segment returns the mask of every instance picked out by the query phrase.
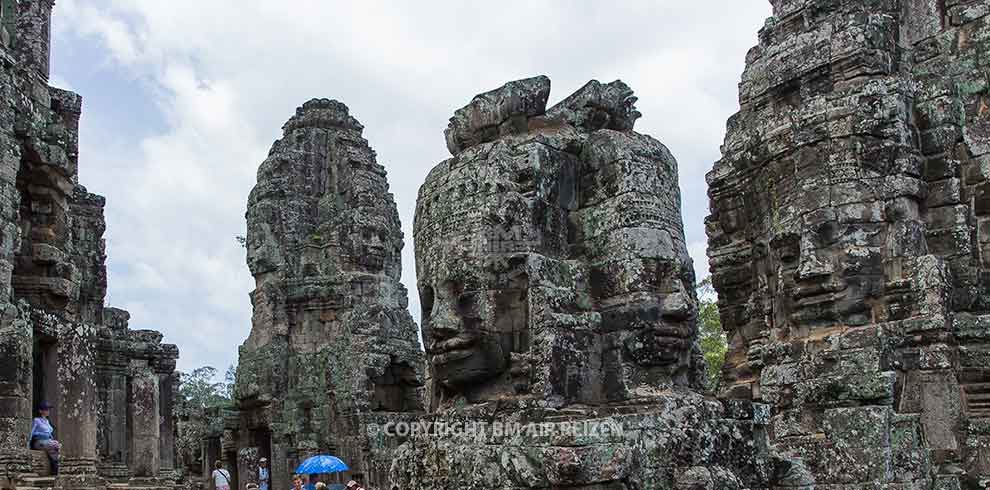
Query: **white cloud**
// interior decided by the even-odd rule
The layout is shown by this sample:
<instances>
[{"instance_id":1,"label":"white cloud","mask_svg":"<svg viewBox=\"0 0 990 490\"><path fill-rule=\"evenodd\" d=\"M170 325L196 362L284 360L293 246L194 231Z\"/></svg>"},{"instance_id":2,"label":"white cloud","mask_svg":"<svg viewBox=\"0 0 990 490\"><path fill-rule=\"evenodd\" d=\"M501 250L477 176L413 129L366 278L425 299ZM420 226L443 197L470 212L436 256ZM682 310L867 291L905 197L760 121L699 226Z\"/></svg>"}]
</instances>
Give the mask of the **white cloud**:
<instances>
[{"instance_id":1,"label":"white cloud","mask_svg":"<svg viewBox=\"0 0 990 490\"><path fill-rule=\"evenodd\" d=\"M679 159L686 228L697 270L705 271L703 217L708 213L703 176L717 157L726 118L735 111L736 87L746 54L770 9L766 0L632 1L614 5L591 1L559 2L504 1L496 7L464 2L386 2L229 0L60 0L56 7L56 34L90 46L91 66L104 66L108 84L139 79L145 104L123 108L98 101L85 107L81 156L85 186L108 197L110 298L132 309L134 327L160 329L184 352L179 367L189 368L208 363L222 368L236 359L236 348L249 332L251 279L234 236L243 234L246 198L269 146L296 107L313 96L341 99L367 128L364 133L388 170L405 230L404 281L411 292L411 309L418 318L411 231L417 188L431 167L447 155L442 133L453 110L476 94L517 78L547 73L555 83L551 99L558 101L593 77L605 81L622 78L636 90L644 117L637 128L665 142ZM165 123L162 128L142 128L147 136L121 143L115 134L128 134L128 124L145 119L127 115L152 113ZM74 74L60 71L55 57L57 81L74 83ZM121 112L119 118L85 116L92 111ZM83 93L101 88L74 84Z\"/></svg>"}]
</instances>

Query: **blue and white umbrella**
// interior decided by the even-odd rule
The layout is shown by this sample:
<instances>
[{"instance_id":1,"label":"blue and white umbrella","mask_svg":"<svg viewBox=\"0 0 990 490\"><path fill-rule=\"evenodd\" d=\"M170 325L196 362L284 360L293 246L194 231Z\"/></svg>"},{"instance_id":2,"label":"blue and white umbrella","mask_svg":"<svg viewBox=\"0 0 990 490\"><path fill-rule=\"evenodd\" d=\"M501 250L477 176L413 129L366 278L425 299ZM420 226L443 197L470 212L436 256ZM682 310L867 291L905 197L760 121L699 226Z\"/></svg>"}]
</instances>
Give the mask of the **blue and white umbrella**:
<instances>
[{"instance_id":1,"label":"blue and white umbrella","mask_svg":"<svg viewBox=\"0 0 990 490\"><path fill-rule=\"evenodd\" d=\"M341 460L335 456L327 455L317 455L306 459L296 470L295 473L300 474L319 474L340 472L349 470L349 467Z\"/></svg>"}]
</instances>

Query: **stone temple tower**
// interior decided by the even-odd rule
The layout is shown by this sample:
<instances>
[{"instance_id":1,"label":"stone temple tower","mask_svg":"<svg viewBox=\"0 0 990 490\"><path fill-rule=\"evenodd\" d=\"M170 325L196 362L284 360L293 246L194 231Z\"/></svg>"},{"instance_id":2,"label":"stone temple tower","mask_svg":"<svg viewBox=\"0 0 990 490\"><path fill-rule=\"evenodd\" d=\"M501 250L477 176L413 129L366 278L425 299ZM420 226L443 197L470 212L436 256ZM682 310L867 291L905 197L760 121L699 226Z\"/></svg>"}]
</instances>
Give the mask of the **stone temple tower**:
<instances>
[{"instance_id":1,"label":"stone temple tower","mask_svg":"<svg viewBox=\"0 0 990 490\"><path fill-rule=\"evenodd\" d=\"M416 411L422 409L423 357L416 326L407 310L407 292L400 282L402 237L396 205L388 189L385 170L361 133L363 128L341 102L316 98L304 104L283 127L284 132L258 170L258 181L249 198L247 213L247 262L256 282L252 332L241 348L236 392L240 410L237 427L228 427L221 446L209 459L225 458L232 464L235 450L240 479L255 477L256 459L266 455L272 462L272 482L286 481L296 464L312 454L329 452L345 459L353 471L340 477L361 476L374 471L362 432L364 418L378 414Z\"/></svg>"}]
</instances>

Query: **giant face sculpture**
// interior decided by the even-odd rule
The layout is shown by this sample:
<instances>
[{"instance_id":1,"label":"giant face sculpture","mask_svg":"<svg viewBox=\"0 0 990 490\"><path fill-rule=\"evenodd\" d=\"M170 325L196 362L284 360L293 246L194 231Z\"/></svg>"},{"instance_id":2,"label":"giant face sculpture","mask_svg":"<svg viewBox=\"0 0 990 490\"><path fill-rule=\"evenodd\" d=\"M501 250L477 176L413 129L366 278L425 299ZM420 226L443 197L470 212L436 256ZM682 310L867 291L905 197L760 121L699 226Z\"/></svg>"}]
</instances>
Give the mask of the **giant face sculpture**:
<instances>
[{"instance_id":1,"label":"giant face sculpture","mask_svg":"<svg viewBox=\"0 0 990 490\"><path fill-rule=\"evenodd\" d=\"M538 246L542 232L535 228L533 220L536 203L543 200L536 198L535 182L507 193L501 186L510 183L529 164L516 161L497 151L489 155L493 160L476 160L444 179L428 182L421 191L417 225L418 271L424 341L436 385L445 390L459 392L511 391L510 361L513 353L527 352L528 313L526 264L528 255ZM470 175L467 170L488 173L491 185L474 186L459 178ZM422 240L427 234L437 239Z\"/></svg>"},{"instance_id":2,"label":"giant face sculpture","mask_svg":"<svg viewBox=\"0 0 990 490\"><path fill-rule=\"evenodd\" d=\"M539 78L514 82L479 97L455 115L446 134L454 157L436 166L419 192L415 228L418 274L424 338L435 389L477 400L527 393L564 403L628 399L641 387L693 383L687 371L698 366L693 266L686 250L680 218L676 162L659 141L631 132L636 113L631 90L620 82L604 85L593 81L549 112L544 109L550 81Z\"/></svg>"},{"instance_id":3,"label":"giant face sculpture","mask_svg":"<svg viewBox=\"0 0 990 490\"><path fill-rule=\"evenodd\" d=\"M489 291L455 280L444 280L429 288L424 295L424 311L427 315L424 322L424 336L427 343L427 352L437 382L449 389L459 389L490 380L505 372L509 359L506 338L488 327L493 317L487 306Z\"/></svg>"}]
</instances>

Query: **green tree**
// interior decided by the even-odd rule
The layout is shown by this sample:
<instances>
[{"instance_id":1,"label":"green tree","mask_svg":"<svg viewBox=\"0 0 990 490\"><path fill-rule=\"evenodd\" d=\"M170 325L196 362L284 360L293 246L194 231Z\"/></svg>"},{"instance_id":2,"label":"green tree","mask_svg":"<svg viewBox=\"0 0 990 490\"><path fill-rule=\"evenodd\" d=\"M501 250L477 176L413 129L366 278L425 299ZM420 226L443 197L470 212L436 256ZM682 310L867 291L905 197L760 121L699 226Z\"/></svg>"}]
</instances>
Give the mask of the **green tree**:
<instances>
[{"instance_id":1,"label":"green tree","mask_svg":"<svg viewBox=\"0 0 990 490\"><path fill-rule=\"evenodd\" d=\"M727 350L727 337L721 326L716 293L712 284L710 275L698 284L697 290L699 301L699 341L707 366L708 388L710 392L716 393L720 387L721 371Z\"/></svg>"},{"instance_id":2,"label":"green tree","mask_svg":"<svg viewBox=\"0 0 990 490\"><path fill-rule=\"evenodd\" d=\"M217 380L218 371L209 365L195 369L190 373L179 373L179 386L176 393L175 414L178 419L176 445L181 461L189 466L199 459L201 442L211 427L222 425L222 409L234 406L233 389L236 371L233 365L229 367L222 382Z\"/></svg>"}]
</instances>

